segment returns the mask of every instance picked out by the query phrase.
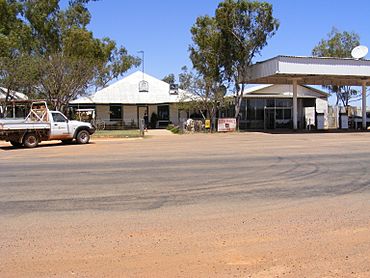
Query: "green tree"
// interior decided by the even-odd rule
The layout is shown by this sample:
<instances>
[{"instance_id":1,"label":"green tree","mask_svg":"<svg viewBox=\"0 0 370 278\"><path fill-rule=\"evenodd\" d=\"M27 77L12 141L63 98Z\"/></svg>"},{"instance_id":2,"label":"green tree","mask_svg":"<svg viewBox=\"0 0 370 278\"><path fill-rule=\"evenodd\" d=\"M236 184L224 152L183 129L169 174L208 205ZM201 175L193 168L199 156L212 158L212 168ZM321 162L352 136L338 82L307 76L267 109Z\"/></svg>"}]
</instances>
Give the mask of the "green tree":
<instances>
[{"instance_id":1,"label":"green tree","mask_svg":"<svg viewBox=\"0 0 370 278\"><path fill-rule=\"evenodd\" d=\"M23 34L29 32L27 37L31 37L30 30L25 30L26 26L21 19L19 19L22 13L22 4L15 1L0 0L0 57L15 57L17 50L20 50L24 44L22 43L23 41L27 42L28 41Z\"/></svg>"},{"instance_id":2,"label":"green tree","mask_svg":"<svg viewBox=\"0 0 370 278\"><path fill-rule=\"evenodd\" d=\"M1 65L0 80L0 86L10 89L28 91L32 88L39 98L47 99L52 108L66 111L69 101L87 92L92 86L99 87L104 87L112 80L119 77L131 67L139 65L140 61L137 57L131 56L123 46L117 47L115 42L109 38L97 39L87 28L92 16L86 7L89 0L71 0L66 9L62 10L59 5L60 0L39 0L35 1L13 0L0 0L0 61ZM22 73L16 70L29 68L29 72Z\"/></svg>"},{"instance_id":3,"label":"green tree","mask_svg":"<svg viewBox=\"0 0 370 278\"><path fill-rule=\"evenodd\" d=\"M214 17L204 16L202 17L198 17L195 24L191 29L193 45L189 47L191 61L198 74L191 75L188 91L192 93L196 98L193 104L197 104L200 111L206 111L207 115L203 115L204 118L210 118L214 124L217 111L223 101L224 94L221 93L222 79L220 64L221 61L220 50L221 35L217 27L217 23Z\"/></svg>"},{"instance_id":4,"label":"green tree","mask_svg":"<svg viewBox=\"0 0 370 278\"><path fill-rule=\"evenodd\" d=\"M204 17L198 17L195 24L191 29L193 45L189 47L190 54L190 58L193 64L193 66L205 80L206 83L210 90L213 85L218 86L216 85L222 82L221 71L221 60L220 51L221 35L217 27L216 19L205 15Z\"/></svg>"},{"instance_id":5,"label":"green tree","mask_svg":"<svg viewBox=\"0 0 370 278\"><path fill-rule=\"evenodd\" d=\"M214 124L215 122L216 114L219 108L223 107L224 101L224 97L227 89L222 86L217 88L210 88L207 82L199 72L195 72L188 71L187 67L183 67L182 71L179 75L179 80L180 82L179 87L186 92L181 96L181 100L178 106L180 110L194 110L199 111L204 119L211 119Z\"/></svg>"},{"instance_id":6,"label":"green tree","mask_svg":"<svg viewBox=\"0 0 370 278\"><path fill-rule=\"evenodd\" d=\"M198 18L191 30L193 37L194 46L190 46L190 55L195 69L199 71L205 80L208 90L216 90L226 83L227 87L234 91L235 101L235 117L238 117L244 90L244 84L240 84L241 77L245 74L247 67L250 66L255 55L259 54L263 47L267 45L267 40L275 34L279 26L279 21L272 16L272 5L265 2L242 0L225 0L219 4L214 17L205 16Z\"/></svg>"},{"instance_id":7,"label":"green tree","mask_svg":"<svg viewBox=\"0 0 370 278\"><path fill-rule=\"evenodd\" d=\"M172 73L167 75L161 80L169 84L174 84L176 80L175 75Z\"/></svg>"},{"instance_id":8,"label":"green tree","mask_svg":"<svg viewBox=\"0 0 370 278\"><path fill-rule=\"evenodd\" d=\"M312 56L323 57L352 58L351 53L352 49L360 44L360 38L357 33L344 31L342 32L333 27L330 33L328 34L326 39L322 39L314 48L312 51ZM358 94L358 91L354 89L350 86L338 86L335 85L331 86L322 86L329 90L329 92L336 95L336 104L337 106L341 101L343 105L347 110L349 103L350 99Z\"/></svg>"},{"instance_id":9,"label":"green tree","mask_svg":"<svg viewBox=\"0 0 370 278\"><path fill-rule=\"evenodd\" d=\"M84 94L90 81L94 78L94 67L95 61L91 59L64 56L60 53L59 53L49 55L47 59L43 58L39 60L41 73L39 77L37 89L39 97L46 99L53 109L65 112L67 111L69 101L70 101L80 95Z\"/></svg>"},{"instance_id":10,"label":"green tree","mask_svg":"<svg viewBox=\"0 0 370 278\"><path fill-rule=\"evenodd\" d=\"M118 48L116 47L116 43L108 38L105 38L101 41L104 45L103 50L105 58L101 65L97 67L96 77L94 81L95 91L99 90L98 89L106 87L111 81L120 77L131 68L139 66L141 62L140 58L133 56L128 54L128 52L126 48L122 46Z\"/></svg>"},{"instance_id":11,"label":"green tree","mask_svg":"<svg viewBox=\"0 0 370 278\"><path fill-rule=\"evenodd\" d=\"M35 81L36 74L37 72L32 61L32 57L29 55L33 39L32 36L31 29L20 19L23 12L23 7L20 2L8 0L0 0L0 90L5 96L5 100L1 103L2 109L6 114L6 109L8 101L10 101L12 97L12 92L17 91L22 88L28 87Z\"/></svg>"},{"instance_id":12,"label":"green tree","mask_svg":"<svg viewBox=\"0 0 370 278\"><path fill-rule=\"evenodd\" d=\"M35 65L33 58L27 55L23 55L21 56L17 56L13 58L5 57L0 57L0 83L1 85L0 90L5 96L5 98L0 104L4 113L3 117L7 117L7 107L8 103L14 99L14 92L20 91L25 92L29 88L36 84L38 76L38 69Z\"/></svg>"},{"instance_id":13,"label":"green tree","mask_svg":"<svg viewBox=\"0 0 370 278\"><path fill-rule=\"evenodd\" d=\"M108 38L98 39L94 38L93 34L87 29L91 16L85 5L90 1L70 1L70 4L66 10L60 11L58 1L55 1L51 7L49 1L42 6L45 10L44 14L48 15L46 20L42 26L36 25L35 31L41 43L40 53L46 53L41 56L41 69L40 86L37 87L39 91L40 96L47 99L54 109L66 111L69 101L81 95L85 94L90 86L95 87L95 90L106 86L109 82L118 77L132 67L139 65L140 61L137 57L131 56L123 46L117 48L116 43L112 40ZM31 6L30 14L34 14L33 7L38 14L39 12L37 3L35 7Z\"/></svg>"}]
</instances>

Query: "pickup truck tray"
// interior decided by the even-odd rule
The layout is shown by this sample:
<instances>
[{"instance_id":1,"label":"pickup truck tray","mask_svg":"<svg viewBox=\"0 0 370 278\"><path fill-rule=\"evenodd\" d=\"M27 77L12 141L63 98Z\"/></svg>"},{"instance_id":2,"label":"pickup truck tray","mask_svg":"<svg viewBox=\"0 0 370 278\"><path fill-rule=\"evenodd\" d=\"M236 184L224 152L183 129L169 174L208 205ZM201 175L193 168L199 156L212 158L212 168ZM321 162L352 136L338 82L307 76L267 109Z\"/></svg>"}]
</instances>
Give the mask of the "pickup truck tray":
<instances>
[{"instance_id":1,"label":"pickup truck tray","mask_svg":"<svg viewBox=\"0 0 370 278\"><path fill-rule=\"evenodd\" d=\"M36 122L21 120L0 120L0 133L1 131L20 130L29 130L46 129L50 129L50 123L48 122Z\"/></svg>"}]
</instances>

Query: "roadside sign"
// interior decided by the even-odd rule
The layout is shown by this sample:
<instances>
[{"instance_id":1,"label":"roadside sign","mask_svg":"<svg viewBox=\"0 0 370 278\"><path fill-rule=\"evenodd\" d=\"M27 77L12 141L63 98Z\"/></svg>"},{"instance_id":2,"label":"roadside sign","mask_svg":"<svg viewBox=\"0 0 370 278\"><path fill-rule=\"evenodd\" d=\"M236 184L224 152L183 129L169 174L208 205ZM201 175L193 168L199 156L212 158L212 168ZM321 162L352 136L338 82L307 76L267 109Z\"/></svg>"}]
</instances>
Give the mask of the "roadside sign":
<instances>
[{"instance_id":1,"label":"roadside sign","mask_svg":"<svg viewBox=\"0 0 370 278\"><path fill-rule=\"evenodd\" d=\"M236 118L222 118L218 119L218 132L232 132L236 131Z\"/></svg>"}]
</instances>

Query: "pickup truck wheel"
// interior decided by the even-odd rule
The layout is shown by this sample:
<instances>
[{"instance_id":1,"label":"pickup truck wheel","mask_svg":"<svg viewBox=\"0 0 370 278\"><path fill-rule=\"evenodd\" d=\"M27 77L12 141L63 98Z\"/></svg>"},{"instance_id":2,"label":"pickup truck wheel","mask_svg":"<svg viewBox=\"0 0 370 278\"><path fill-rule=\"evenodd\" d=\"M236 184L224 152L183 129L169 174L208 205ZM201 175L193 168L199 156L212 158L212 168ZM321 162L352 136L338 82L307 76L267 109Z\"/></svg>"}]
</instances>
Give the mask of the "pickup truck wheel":
<instances>
[{"instance_id":1,"label":"pickup truck wheel","mask_svg":"<svg viewBox=\"0 0 370 278\"><path fill-rule=\"evenodd\" d=\"M24 138L23 141L23 145L28 148L33 148L37 146L39 142L39 140L35 133L27 133Z\"/></svg>"},{"instance_id":2,"label":"pickup truck wheel","mask_svg":"<svg viewBox=\"0 0 370 278\"><path fill-rule=\"evenodd\" d=\"M78 144L84 144L88 143L90 139L90 135L88 131L84 130L80 130L82 131L79 131L76 137L76 140Z\"/></svg>"},{"instance_id":3,"label":"pickup truck wheel","mask_svg":"<svg viewBox=\"0 0 370 278\"><path fill-rule=\"evenodd\" d=\"M20 143L17 141L10 141L10 144L15 147L21 147L22 145L22 143Z\"/></svg>"}]
</instances>

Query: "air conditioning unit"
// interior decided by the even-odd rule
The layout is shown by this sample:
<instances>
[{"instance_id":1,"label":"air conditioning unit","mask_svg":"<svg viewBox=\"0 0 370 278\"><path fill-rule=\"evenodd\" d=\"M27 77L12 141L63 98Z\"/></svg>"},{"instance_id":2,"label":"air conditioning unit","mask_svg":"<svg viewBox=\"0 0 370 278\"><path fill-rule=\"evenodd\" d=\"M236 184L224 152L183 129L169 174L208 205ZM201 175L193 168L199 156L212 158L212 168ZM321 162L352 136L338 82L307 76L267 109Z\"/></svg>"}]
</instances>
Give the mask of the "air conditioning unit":
<instances>
[{"instance_id":1,"label":"air conditioning unit","mask_svg":"<svg viewBox=\"0 0 370 278\"><path fill-rule=\"evenodd\" d=\"M169 93L172 95L177 95L179 91L179 85L177 84L172 84L174 83L170 84L170 89Z\"/></svg>"}]
</instances>

